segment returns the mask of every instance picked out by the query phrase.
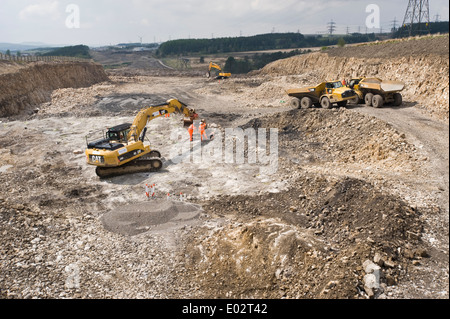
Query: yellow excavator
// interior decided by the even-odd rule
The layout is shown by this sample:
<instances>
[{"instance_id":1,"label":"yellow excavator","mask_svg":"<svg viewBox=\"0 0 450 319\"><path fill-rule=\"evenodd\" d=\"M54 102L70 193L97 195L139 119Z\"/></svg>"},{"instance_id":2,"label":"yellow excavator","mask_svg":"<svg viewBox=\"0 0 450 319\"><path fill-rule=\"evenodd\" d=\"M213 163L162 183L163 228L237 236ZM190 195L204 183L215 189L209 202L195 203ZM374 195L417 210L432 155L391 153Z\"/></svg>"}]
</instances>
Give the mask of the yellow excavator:
<instances>
[{"instance_id":1,"label":"yellow excavator","mask_svg":"<svg viewBox=\"0 0 450 319\"><path fill-rule=\"evenodd\" d=\"M208 78L211 78L211 73L212 69L214 69L218 70L219 73L218 74L216 77L216 79L226 79L231 77L231 73L225 73L223 72L221 67L217 64L212 62L210 62L207 75Z\"/></svg>"},{"instance_id":2,"label":"yellow excavator","mask_svg":"<svg viewBox=\"0 0 450 319\"><path fill-rule=\"evenodd\" d=\"M191 109L185 104L175 99L171 99L164 104L151 106L140 111L132 124L128 123L122 124L108 129L101 139L89 143L90 136L86 136L87 147L86 152L86 159L88 164L96 167L96 174L101 178L106 178L128 174L144 172L155 172L160 170L163 165L160 152L151 149L149 145L144 145L144 141L147 131L147 124L154 119L174 113L181 113L186 118L190 119L196 115L195 110Z\"/></svg>"}]
</instances>

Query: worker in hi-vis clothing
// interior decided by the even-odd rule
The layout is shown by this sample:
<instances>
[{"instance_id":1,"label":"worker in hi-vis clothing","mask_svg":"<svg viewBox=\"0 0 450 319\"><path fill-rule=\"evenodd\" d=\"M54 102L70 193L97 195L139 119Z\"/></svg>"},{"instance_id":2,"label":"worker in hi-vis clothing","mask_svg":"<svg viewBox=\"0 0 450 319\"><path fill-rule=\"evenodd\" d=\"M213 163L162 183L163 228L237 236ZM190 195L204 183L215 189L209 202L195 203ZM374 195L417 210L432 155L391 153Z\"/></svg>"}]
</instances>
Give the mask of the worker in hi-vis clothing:
<instances>
[{"instance_id":1,"label":"worker in hi-vis clothing","mask_svg":"<svg viewBox=\"0 0 450 319\"><path fill-rule=\"evenodd\" d=\"M201 122L196 122L196 121L190 126L188 130L190 137L190 141L193 141L193 136L196 131L199 133L200 133L201 139L203 141L208 140L208 137L206 133L207 125L205 120L203 119L202 118Z\"/></svg>"}]
</instances>

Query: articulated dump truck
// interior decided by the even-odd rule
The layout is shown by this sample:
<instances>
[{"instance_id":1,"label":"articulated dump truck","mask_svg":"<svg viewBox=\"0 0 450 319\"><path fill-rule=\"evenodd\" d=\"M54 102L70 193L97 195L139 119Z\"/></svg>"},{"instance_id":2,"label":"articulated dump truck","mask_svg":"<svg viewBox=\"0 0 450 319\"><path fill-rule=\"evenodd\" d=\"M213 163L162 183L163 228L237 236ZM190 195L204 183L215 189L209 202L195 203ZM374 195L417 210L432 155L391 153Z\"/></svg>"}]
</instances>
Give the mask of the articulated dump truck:
<instances>
[{"instance_id":1,"label":"articulated dump truck","mask_svg":"<svg viewBox=\"0 0 450 319\"><path fill-rule=\"evenodd\" d=\"M405 86L405 83L397 81L384 81L378 78L355 78L350 80L348 87L356 92L357 96L351 102L355 104L360 104L364 103L368 106L372 106L376 108L380 108L387 104L391 103L395 106L401 106L403 102L403 98L400 92L404 90Z\"/></svg>"},{"instance_id":2,"label":"articulated dump truck","mask_svg":"<svg viewBox=\"0 0 450 319\"><path fill-rule=\"evenodd\" d=\"M325 109L329 109L336 105L339 107L345 107L350 100L354 99L358 96L355 91L345 86L339 81L331 81L327 82L324 82L314 87L309 87L297 89L292 89L287 91L287 93L291 98L291 105L297 108L307 109L313 107L311 106L321 107Z\"/></svg>"}]
</instances>

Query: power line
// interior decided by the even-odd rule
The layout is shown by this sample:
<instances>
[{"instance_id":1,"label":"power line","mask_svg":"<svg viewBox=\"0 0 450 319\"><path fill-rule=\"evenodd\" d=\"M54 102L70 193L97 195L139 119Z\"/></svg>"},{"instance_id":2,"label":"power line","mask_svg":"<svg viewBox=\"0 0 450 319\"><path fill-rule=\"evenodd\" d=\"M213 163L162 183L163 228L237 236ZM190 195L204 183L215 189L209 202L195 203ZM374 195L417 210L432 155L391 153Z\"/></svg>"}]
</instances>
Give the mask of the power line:
<instances>
[{"instance_id":1,"label":"power line","mask_svg":"<svg viewBox=\"0 0 450 319\"><path fill-rule=\"evenodd\" d=\"M430 25L429 4L429 0L409 0L408 7L404 19L402 26L408 30L410 36L427 32L430 33Z\"/></svg>"},{"instance_id":2,"label":"power line","mask_svg":"<svg viewBox=\"0 0 450 319\"><path fill-rule=\"evenodd\" d=\"M392 22L391 20L392 31L395 32L397 31L397 26L398 20L397 22L396 16Z\"/></svg>"},{"instance_id":3,"label":"power line","mask_svg":"<svg viewBox=\"0 0 450 319\"><path fill-rule=\"evenodd\" d=\"M433 17L435 18L435 22L438 23L440 22L440 17L442 17L438 14L437 14Z\"/></svg>"},{"instance_id":4,"label":"power line","mask_svg":"<svg viewBox=\"0 0 450 319\"><path fill-rule=\"evenodd\" d=\"M336 24L332 19L331 22L328 23L328 33L331 35L335 32L336 28Z\"/></svg>"}]
</instances>

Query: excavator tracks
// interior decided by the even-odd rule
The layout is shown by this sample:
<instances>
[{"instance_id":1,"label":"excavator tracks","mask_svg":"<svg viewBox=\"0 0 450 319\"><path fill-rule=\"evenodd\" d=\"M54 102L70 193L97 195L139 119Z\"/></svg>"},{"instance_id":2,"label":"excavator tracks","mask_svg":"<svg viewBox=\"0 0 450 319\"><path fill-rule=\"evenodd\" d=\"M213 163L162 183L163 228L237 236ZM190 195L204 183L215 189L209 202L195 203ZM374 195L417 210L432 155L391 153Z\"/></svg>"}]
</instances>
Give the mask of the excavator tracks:
<instances>
[{"instance_id":1,"label":"excavator tracks","mask_svg":"<svg viewBox=\"0 0 450 319\"><path fill-rule=\"evenodd\" d=\"M139 159L121 166L117 167L96 167L96 174L102 179L115 177L129 174L142 173L148 173L157 172L161 170L163 166L163 163L160 158L150 158L146 157L146 158Z\"/></svg>"}]
</instances>

